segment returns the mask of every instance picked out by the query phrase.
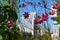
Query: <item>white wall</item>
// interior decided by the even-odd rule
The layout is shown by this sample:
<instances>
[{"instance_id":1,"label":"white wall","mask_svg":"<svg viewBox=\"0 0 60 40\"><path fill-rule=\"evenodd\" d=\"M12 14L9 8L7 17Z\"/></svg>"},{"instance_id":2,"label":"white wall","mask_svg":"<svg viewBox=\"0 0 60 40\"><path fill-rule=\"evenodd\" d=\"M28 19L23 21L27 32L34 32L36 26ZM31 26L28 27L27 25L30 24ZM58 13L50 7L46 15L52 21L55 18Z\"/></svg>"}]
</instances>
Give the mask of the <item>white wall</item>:
<instances>
[{"instance_id":1,"label":"white wall","mask_svg":"<svg viewBox=\"0 0 60 40\"><path fill-rule=\"evenodd\" d=\"M24 19L23 15L21 18L20 16L20 21L21 21L25 30L25 32L31 32L33 36L34 32L33 30L34 28L34 21L36 14L35 12L31 12L28 19ZM21 30L21 25L19 27Z\"/></svg>"}]
</instances>

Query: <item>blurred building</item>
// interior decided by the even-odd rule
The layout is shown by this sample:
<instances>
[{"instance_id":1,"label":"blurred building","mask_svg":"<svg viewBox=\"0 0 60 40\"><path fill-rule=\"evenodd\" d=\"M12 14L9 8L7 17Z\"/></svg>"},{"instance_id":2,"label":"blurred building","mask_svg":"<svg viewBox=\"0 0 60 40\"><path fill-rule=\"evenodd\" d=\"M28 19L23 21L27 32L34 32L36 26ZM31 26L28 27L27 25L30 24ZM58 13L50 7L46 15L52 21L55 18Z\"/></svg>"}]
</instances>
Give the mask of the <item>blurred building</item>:
<instances>
[{"instance_id":1,"label":"blurred building","mask_svg":"<svg viewBox=\"0 0 60 40\"><path fill-rule=\"evenodd\" d=\"M55 14L53 15L51 15L51 17L53 20L53 24L54 24L52 28L53 28L51 36L52 36L52 40L58 40L59 38L59 28L60 28L59 24L57 20L55 20L58 16L58 14L57 9L53 9L53 5L51 8L51 10L55 11Z\"/></svg>"}]
</instances>

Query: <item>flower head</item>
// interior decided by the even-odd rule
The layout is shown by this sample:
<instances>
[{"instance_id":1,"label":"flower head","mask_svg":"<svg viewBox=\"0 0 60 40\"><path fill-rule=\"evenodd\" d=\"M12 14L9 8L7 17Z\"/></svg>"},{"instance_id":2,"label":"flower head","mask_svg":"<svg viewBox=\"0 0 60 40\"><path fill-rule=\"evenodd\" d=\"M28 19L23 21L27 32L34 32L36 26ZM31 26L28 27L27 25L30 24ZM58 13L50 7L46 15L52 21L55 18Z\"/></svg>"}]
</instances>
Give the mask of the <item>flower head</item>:
<instances>
[{"instance_id":1,"label":"flower head","mask_svg":"<svg viewBox=\"0 0 60 40\"><path fill-rule=\"evenodd\" d=\"M55 4L54 6L53 4L53 9L59 9L60 7L60 5L59 4Z\"/></svg>"},{"instance_id":2,"label":"flower head","mask_svg":"<svg viewBox=\"0 0 60 40\"><path fill-rule=\"evenodd\" d=\"M43 18L39 16L38 15L38 20L40 24L43 22Z\"/></svg>"},{"instance_id":3,"label":"flower head","mask_svg":"<svg viewBox=\"0 0 60 40\"><path fill-rule=\"evenodd\" d=\"M12 29L13 28L14 28L13 20L11 18L7 20L6 21L6 25L7 23L8 27Z\"/></svg>"},{"instance_id":4,"label":"flower head","mask_svg":"<svg viewBox=\"0 0 60 40\"><path fill-rule=\"evenodd\" d=\"M48 14L52 15L56 14L55 13L53 10Z\"/></svg>"},{"instance_id":5,"label":"flower head","mask_svg":"<svg viewBox=\"0 0 60 40\"><path fill-rule=\"evenodd\" d=\"M26 7L26 5L24 3L20 6L22 7Z\"/></svg>"},{"instance_id":6,"label":"flower head","mask_svg":"<svg viewBox=\"0 0 60 40\"><path fill-rule=\"evenodd\" d=\"M36 20L34 20L34 24L38 24L40 23Z\"/></svg>"},{"instance_id":7,"label":"flower head","mask_svg":"<svg viewBox=\"0 0 60 40\"><path fill-rule=\"evenodd\" d=\"M48 14L46 12L46 15L42 14L42 17L44 21L48 21Z\"/></svg>"},{"instance_id":8,"label":"flower head","mask_svg":"<svg viewBox=\"0 0 60 40\"><path fill-rule=\"evenodd\" d=\"M29 17L28 11L27 13L26 11L24 15L23 13L25 19Z\"/></svg>"}]
</instances>

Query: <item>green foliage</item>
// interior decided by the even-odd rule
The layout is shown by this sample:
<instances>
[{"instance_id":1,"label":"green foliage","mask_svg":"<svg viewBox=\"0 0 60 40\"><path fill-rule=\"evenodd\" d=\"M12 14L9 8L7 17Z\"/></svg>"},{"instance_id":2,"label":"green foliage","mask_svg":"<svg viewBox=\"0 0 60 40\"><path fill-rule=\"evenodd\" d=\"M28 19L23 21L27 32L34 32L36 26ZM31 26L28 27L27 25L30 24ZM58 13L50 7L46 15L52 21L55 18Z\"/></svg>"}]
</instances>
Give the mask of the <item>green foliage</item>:
<instances>
[{"instance_id":1,"label":"green foliage","mask_svg":"<svg viewBox=\"0 0 60 40\"><path fill-rule=\"evenodd\" d=\"M42 36L42 40L52 40L51 35L52 34L47 33Z\"/></svg>"},{"instance_id":2,"label":"green foliage","mask_svg":"<svg viewBox=\"0 0 60 40\"><path fill-rule=\"evenodd\" d=\"M49 24L47 23L48 24L48 28L44 22L44 28L45 29L44 32L46 32L42 35L41 34L36 34L36 38L40 40L52 40L52 38L51 38L50 27L49 27ZM46 30L47 30L47 31ZM47 32L48 31L48 32Z\"/></svg>"},{"instance_id":3,"label":"green foliage","mask_svg":"<svg viewBox=\"0 0 60 40\"><path fill-rule=\"evenodd\" d=\"M17 18L17 14L15 10L12 10L14 9L10 6L6 5L7 6L3 6L2 11L1 10L0 15L1 13L5 15L3 17L2 14L0 18L3 18L1 20L5 21L3 20L7 19L7 17L10 18L10 17L14 20L12 21L16 21L18 17Z\"/></svg>"},{"instance_id":4,"label":"green foliage","mask_svg":"<svg viewBox=\"0 0 60 40\"><path fill-rule=\"evenodd\" d=\"M16 23L17 17L18 19L16 11L14 10L13 9L11 6L7 5L2 7L1 6L0 15L0 38L1 36L0 40L23 40L27 39L25 40L32 40L32 34L20 32L18 27L17 27ZM11 18L13 19L14 28L13 29L9 29L9 28L6 23L5 20L8 19ZM22 37L25 36L26 35L26 37ZM25 39L24 39L24 38L25 38Z\"/></svg>"},{"instance_id":5,"label":"green foliage","mask_svg":"<svg viewBox=\"0 0 60 40\"><path fill-rule=\"evenodd\" d=\"M51 35L52 34L46 33L42 35L38 34L36 36L37 39L42 40L52 40Z\"/></svg>"},{"instance_id":6,"label":"green foliage","mask_svg":"<svg viewBox=\"0 0 60 40\"><path fill-rule=\"evenodd\" d=\"M0 8L1 9L0 12L0 34L2 38L1 40L20 40L21 39L22 40L22 37L20 36L20 32L18 27L17 27L16 23L15 23L18 17L17 18L17 14L15 10L12 10L14 9L10 6L7 5ZM13 29L9 29L9 28L6 23L5 20L10 18L11 18L12 18L14 23L14 28ZM8 18L7 19L7 17L8 17Z\"/></svg>"},{"instance_id":7,"label":"green foliage","mask_svg":"<svg viewBox=\"0 0 60 40\"><path fill-rule=\"evenodd\" d=\"M31 33L23 32L22 36L23 38L23 40L32 40L32 34Z\"/></svg>"},{"instance_id":8,"label":"green foliage","mask_svg":"<svg viewBox=\"0 0 60 40\"><path fill-rule=\"evenodd\" d=\"M6 24L5 23L4 21L2 25L1 23L0 30L0 35L2 36L2 40L18 40L22 39L20 35L19 29L16 25L15 23L14 26L15 24L14 29L10 30Z\"/></svg>"}]
</instances>

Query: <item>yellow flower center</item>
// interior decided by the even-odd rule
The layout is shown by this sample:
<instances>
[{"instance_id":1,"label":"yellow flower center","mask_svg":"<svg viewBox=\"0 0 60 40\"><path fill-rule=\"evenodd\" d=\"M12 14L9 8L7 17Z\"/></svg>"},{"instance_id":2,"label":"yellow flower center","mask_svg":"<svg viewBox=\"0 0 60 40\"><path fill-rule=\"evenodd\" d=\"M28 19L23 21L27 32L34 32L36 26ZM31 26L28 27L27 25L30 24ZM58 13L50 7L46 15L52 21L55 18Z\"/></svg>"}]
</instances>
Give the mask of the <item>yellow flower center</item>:
<instances>
[{"instance_id":1,"label":"yellow flower center","mask_svg":"<svg viewBox=\"0 0 60 40\"><path fill-rule=\"evenodd\" d=\"M40 18L39 21L42 21L44 19Z\"/></svg>"}]
</instances>

